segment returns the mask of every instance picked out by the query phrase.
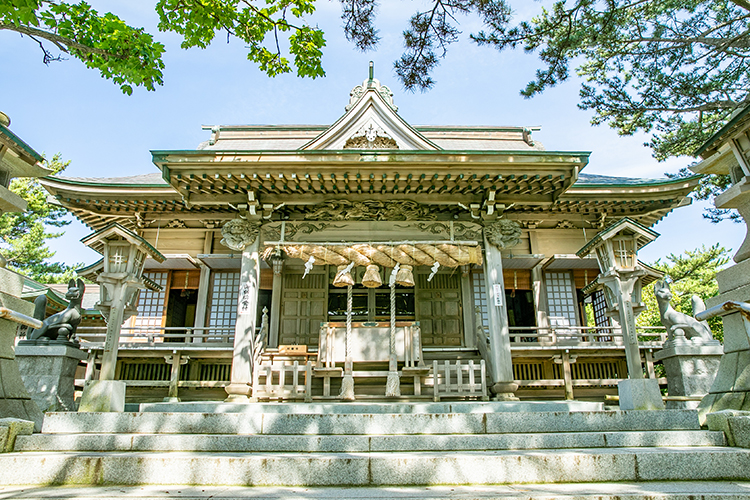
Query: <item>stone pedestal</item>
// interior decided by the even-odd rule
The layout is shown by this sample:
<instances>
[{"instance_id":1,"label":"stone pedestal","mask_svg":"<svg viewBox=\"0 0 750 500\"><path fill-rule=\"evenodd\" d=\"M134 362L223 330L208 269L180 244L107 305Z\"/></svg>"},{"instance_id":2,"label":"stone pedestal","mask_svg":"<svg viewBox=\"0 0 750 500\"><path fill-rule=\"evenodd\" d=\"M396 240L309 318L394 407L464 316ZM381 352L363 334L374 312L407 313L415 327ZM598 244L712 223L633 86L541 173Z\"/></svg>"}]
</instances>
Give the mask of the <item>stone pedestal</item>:
<instances>
[{"instance_id":1,"label":"stone pedestal","mask_svg":"<svg viewBox=\"0 0 750 500\"><path fill-rule=\"evenodd\" d=\"M665 368L668 385L668 395L673 396L684 396L703 397L708 393L715 378L723 352L723 348L719 343L707 345L696 345L683 338L679 340L673 340L665 343L663 348L654 354L654 360L661 360ZM699 401L666 401L666 409L692 409L697 408Z\"/></svg>"},{"instance_id":2,"label":"stone pedestal","mask_svg":"<svg viewBox=\"0 0 750 500\"><path fill-rule=\"evenodd\" d=\"M664 404L662 400L659 385L657 379L628 379L618 382L619 406L620 410L659 410L664 409Z\"/></svg>"},{"instance_id":3,"label":"stone pedestal","mask_svg":"<svg viewBox=\"0 0 750 500\"><path fill-rule=\"evenodd\" d=\"M125 400L126 386L125 382L109 380L86 381L78 412L124 412Z\"/></svg>"},{"instance_id":4,"label":"stone pedestal","mask_svg":"<svg viewBox=\"0 0 750 500\"><path fill-rule=\"evenodd\" d=\"M4 319L0 319L0 418L11 417L35 422L35 431L40 432L43 418L43 414L32 399L23 383L15 357L14 344L18 324ZM0 302L2 306L12 310L30 316L34 313L34 305L19 298L23 287L23 277L4 268L0 268Z\"/></svg>"},{"instance_id":5,"label":"stone pedestal","mask_svg":"<svg viewBox=\"0 0 750 500\"><path fill-rule=\"evenodd\" d=\"M717 374L708 394L698 406L702 423L707 413L723 410L750 410L750 343L747 338L750 331L750 321L739 312L733 312L722 317L724 328L724 347ZM745 260L718 273L717 278L720 294L706 301L709 308L730 301L745 302L750 301L750 260Z\"/></svg>"},{"instance_id":6,"label":"stone pedestal","mask_svg":"<svg viewBox=\"0 0 750 500\"><path fill-rule=\"evenodd\" d=\"M64 345L33 346L19 345L16 349L16 358L24 385L39 408L44 411L75 411L75 372L81 360L86 359L87 354L79 349Z\"/></svg>"}]
</instances>

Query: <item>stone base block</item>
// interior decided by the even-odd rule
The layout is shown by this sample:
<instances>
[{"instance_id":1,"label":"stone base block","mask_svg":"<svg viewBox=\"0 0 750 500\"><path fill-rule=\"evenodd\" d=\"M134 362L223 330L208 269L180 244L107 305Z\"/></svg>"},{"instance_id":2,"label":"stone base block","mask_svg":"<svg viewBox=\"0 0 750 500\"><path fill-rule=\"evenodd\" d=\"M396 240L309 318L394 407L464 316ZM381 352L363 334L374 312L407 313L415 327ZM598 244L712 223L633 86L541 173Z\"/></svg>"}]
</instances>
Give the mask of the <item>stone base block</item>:
<instances>
[{"instance_id":1,"label":"stone base block","mask_svg":"<svg viewBox=\"0 0 750 500\"><path fill-rule=\"evenodd\" d=\"M126 384L121 381L89 381L85 385L78 412L123 412L125 405Z\"/></svg>"},{"instance_id":2,"label":"stone base block","mask_svg":"<svg viewBox=\"0 0 750 500\"><path fill-rule=\"evenodd\" d=\"M14 418L4 418L0 420L0 453L4 453L13 452L14 448L17 435L30 435L34 432L35 423L31 421Z\"/></svg>"},{"instance_id":3,"label":"stone base block","mask_svg":"<svg viewBox=\"0 0 750 500\"><path fill-rule=\"evenodd\" d=\"M16 360L25 386L32 398L43 411L75 411L75 372L80 361L86 358L86 352L64 345L28 346L19 344L16 348Z\"/></svg>"},{"instance_id":4,"label":"stone base block","mask_svg":"<svg viewBox=\"0 0 750 500\"><path fill-rule=\"evenodd\" d=\"M662 360L665 369L668 382L668 392L670 396L685 396L702 397L709 393L719 367L720 360L723 354L723 347L717 343L713 345L668 345L668 341L662 350L655 352L654 360ZM697 408L699 401L667 401L667 408L680 409L684 408L689 409Z\"/></svg>"},{"instance_id":5,"label":"stone base block","mask_svg":"<svg viewBox=\"0 0 750 500\"><path fill-rule=\"evenodd\" d=\"M659 410L664 409L664 404L662 399L658 381L655 379L627 379L618 383L619 405L621 410Z\"/></svg>"}]
</instances>

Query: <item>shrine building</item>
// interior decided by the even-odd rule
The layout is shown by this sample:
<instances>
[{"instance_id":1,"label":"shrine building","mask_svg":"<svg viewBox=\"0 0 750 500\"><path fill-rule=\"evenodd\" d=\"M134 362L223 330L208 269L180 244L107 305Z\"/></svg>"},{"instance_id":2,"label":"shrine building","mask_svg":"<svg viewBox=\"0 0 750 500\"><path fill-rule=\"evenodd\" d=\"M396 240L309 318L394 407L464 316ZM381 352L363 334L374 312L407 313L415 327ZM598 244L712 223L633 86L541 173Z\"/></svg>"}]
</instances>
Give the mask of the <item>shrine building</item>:
<instances>
[{"instance_id":1,"label":"shrine building","mask_svg":"<svg viewBox=\"0 0 750 500\"><path fill-rule=\"evenodd\" d=\"M127 401L271 400L275 401L439 399L577 399L602 401L607 394L617 394L617 382L627 377L623 336L596 280L601 264L592 256L581 258L575 255L604 228L625 219L634 229L632 244L622 241L618 250L634 259L643 234L674 209L688 204L699 177L653 180L585 174L589 152L548 150L532 135L538 128L478 126L411 126L398 114L391 90L372 76L352 90L343 115L333 125L224 125L204 127L208 139L195 149L151 151L156 172L135 176L99 178L44 177L40 182L62 206L97 234L132 234L154 249L142 263L147 285L126 303L114 378L127 383ZM91 321L77 330L82 349L89 351L88 379L97 379L106 328ZM664 335L643 329L638 340L645 376L657 378L651 353L660 348ZM96 281L104 260L79 272ZM660 275L645 267L644 284ZM129 256L103 252L109 262Z\"/></svg>"}]
</instances>

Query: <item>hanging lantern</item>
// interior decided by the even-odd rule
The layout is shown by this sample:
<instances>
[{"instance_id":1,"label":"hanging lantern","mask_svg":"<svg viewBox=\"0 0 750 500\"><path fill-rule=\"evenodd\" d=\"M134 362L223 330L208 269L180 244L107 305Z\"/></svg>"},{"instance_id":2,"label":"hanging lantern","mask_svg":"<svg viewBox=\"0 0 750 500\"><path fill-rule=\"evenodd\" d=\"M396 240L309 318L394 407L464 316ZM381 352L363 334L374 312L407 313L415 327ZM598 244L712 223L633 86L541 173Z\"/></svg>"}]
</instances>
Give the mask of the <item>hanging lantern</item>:
<instances>
[{"instance_id":1,"label":"hanging lantern","mask_svg":"<svg viewBox=\"0 0 750 500\"><path fill-rule=\"evenodd\" d=\"M414 279L412 271L412 266L408 265L401 265L396 276L396 284L403 286L410 287L414 287L415 285Z\"/></svg>"},{"instance_id":2,"label":"hanging lantern","mask_svg":"<svg viewBox=\"0 0 750 500\"><path fill-rule=\"evenodd\" d=\"M362 280L362 285L368 288L377 288L382 285L382 281L379 270L378 266L374 264L369 264L367 268Z\"/></svg>"},{"instance_id":3,"label":"hanging lantern","mask_svg":"<svg viewBox=\"0 0 750 500\"><path fill-rule=\"evenodd\" d=\"M353 267L353 263L346 265L341 265L337 266L337 272L333 281L333 286L338 287L354 286L355 282L351 274L351 271Z\"/></svg>"}]
</instances>

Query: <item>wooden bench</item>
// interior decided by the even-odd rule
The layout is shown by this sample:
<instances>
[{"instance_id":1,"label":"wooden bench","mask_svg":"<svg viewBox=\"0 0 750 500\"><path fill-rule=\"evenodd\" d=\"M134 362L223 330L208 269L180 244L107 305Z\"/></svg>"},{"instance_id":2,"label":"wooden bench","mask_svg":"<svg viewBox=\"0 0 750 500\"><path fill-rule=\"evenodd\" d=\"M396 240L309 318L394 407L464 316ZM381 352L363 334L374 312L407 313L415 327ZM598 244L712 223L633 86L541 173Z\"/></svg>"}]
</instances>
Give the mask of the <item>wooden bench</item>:
<instances>
[{"instance_id":1,"label":"wooden bench","mask_svg":"<svg viewBox=\"0 0 750 500\"><path fill-rule=\"evenodd\" d=\"M330 322L320 325L318 359L313 371L314 376L323 378L323 397L330 397L330 378L343 377L346 358L346 322ZM430 373L431 367L425 365L422 353L419 322L396 322L395 340L396 361L403 364L398 377L412 377L414 382L414 395L421 395L421 380ZM352 323L351 343L351 363L388 363L390 359L390 324L386 322ZM387 377L388 369L358 373L376 377Z\"/></svg>"}]
</instances>

